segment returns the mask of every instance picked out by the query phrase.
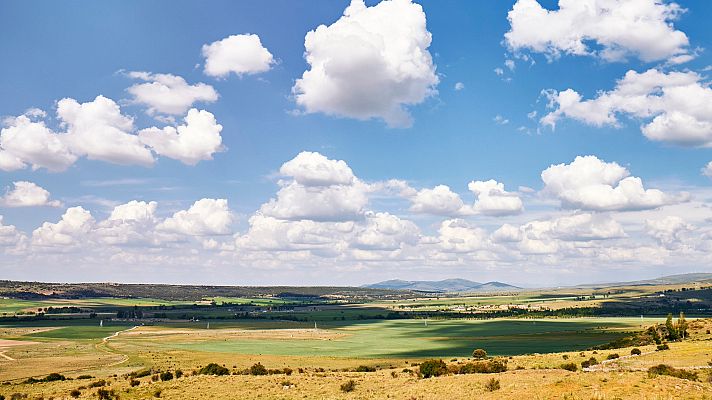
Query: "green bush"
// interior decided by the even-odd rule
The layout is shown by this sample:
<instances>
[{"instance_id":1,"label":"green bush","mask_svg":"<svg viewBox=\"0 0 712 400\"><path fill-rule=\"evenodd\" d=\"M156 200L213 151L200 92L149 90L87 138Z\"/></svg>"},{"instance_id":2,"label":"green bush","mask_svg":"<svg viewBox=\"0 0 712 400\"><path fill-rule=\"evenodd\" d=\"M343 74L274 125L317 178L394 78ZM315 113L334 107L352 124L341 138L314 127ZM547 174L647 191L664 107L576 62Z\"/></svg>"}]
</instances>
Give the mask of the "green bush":
<instances>
[{"instance_id":1,"label":"green bush","mask_svg":"<svg viewBox=\"0 0 712 400\"><path fill-rule=\"evenodd\" d=\"M648 371L649 376L653 377L659 375L665 375L687 380L696 381L698 380L698 373L681 369L677 369L671 366L663 364L660 364L649 368Z\"/></svg>"},{"instance_id":2,"label":"green bush","mask_svg":"<svg viewBox=\"0 0 712 400\"><path fill-rule=\"evenodd\" d=\"M45 382L62 381L66 380L66 377L58 373L52 373L48 375L42 380Z\"/></svg>"},{"instance_id":3,"label":"green bush","mask_svg":"<svg viewBox=\"0 0 712 400\"><path fill-rule=\"evenodd\" d=\"M131 387L139 386L140 385L140 381L135 379L130 379L129 383Z\"/></svg>"},{"instance_id":4,"label":"green bush","mask_svg":"<svg viewBox=\"0 0 712 400\"><path fill-rule=\"evenodd\" d=\"M482 359L487 358L487 352L483 349L475 349L472 354L472 357L476 359Z\"/></svg>"},{"instance_id":5,"label":"green bush","mask_svg":"<svg viewBox=\"0 0 712 400\"><path fill-rule=\"evenodd\" d=\"M500 389L500 381L494 378L490 378L485 385L485 390L492 392Z\"/></svg>"},{"instance_id":6,"label":"green bush","mask_svg":"<svg viewBox=\"0 0 712 400\"><path fill-rule=\"evenodd\" d=\"M669 345L667 344L661 344L657 346L657 351L669 350Z\"/></svg>"},{"instance_id":7,"label":"green bush","mask_svg":"<svg viewBox=\"0 0 712 400\"><path fill-rule=\"evenodd\" d=\"M578 369L576 364L572 362L568 363L565 363L560 366L561 369L567 370L573 372L577 371L577 369Z\"/></svg>"},{"instance_id":8,"label":"green bush","mask_svg":"<svg viewBox=\"0 0 712 400\"><path fill-rule=\"evenodd\" d=\"M293 371L291 368L286 367L283 369L283 373L288 376L292 375Z\"/></svg>"},{"instance_id":9,"label":"green bush","mask_svg":"<svg viewBox=\"0 0 712 400\"><path fill-rule=\"evenodd\" d=\"M97 392L98 399L101 400L114 400L119 399L119 396L115 393L113 389L112 390L100 388Z\"/></svg>"},{"instance_id":10,"label":"green bush","mask_svg":"<svg viewBox=\"0 0 712 400\"><path fill-rule=\"evenodd\" d=\"M151 375L152 371L149 369L142 369L144 370L135 371L129 374L130 377L134 378L138 378L145 377Z\"/></svg>"},{"instance_id":11,"label":"green bush","mask_svg":"<svg viewBox=\"0 0 712 400\"><path fill-rule=\"evenodd\" d=\"M250 370L250 375L267 375L268 373L267 369L260 363L258 363L251 366L249 372Z\"/></svg>"},{"instance_id":12,"label":"green bush","mask_svg":"<svg viewBox=\"0 0 712 400\"><path fill-rule=\"evenodd\" d=\"M80 375L75 378L79 380L89 379L91 379L95 378L91 375Z\"/></svg>"},{"instance_id":13,"label":"green bush","mask_svg":"<svg viewBox=\"0 0 712 400\"><path fill-rule=\"evenodd\" d=\"M505 362L498 360L489 360L487 361L466 363L456 368L454 372L458 374L488 373L498 373L507 371L507 366Z\"/></svg>"},{"instance_id":14,"label":"green bush","mask_svg":"<svg viewBox=\"0 0 712 400\"><path fill-rule=\"evenodd\" d=\"M81 391L77 389L74 389L70 391L70 396L74 398L76 398L80 397L81 393Z\"/></svg>"},{"instance_id":15,"label":"green bush","mask_svg":"<svg viewBox=\"0 0 712 400\"><path fill-rule=\"evenodd\" d=\"M205 375L219 375L217 376L225 375L229 375L230 371L226 368L215 363L210 363L198 371L198 374Z\"/></svg>"},{"instance_id":16,"label":"green bush","mask_svg":"<svg viewBox=\"0 0 712 400\"><path fill-rule=\"evenodd\" d=\"M183 371L179 369L178 368L175 372L175 378L177 379L182 377L183 375Z\"/></svg>"},{"instance_id":17,"label":"green bush","mask_svg":"<svg viewBox=\"0 0 712 400\"><path fill-rule=\"evenodd\" d=\"M356 386L356 382L354 380L350 380L344 383L340 386L340 390L343 392L351 392L355 390Z\"/></svg>"},{"instance_id":18,"label":"green bush","mask_svg":"<svg viewBox=\"0 0 712 400\"><path fill-rule=\"evenodd\" d=\"M435 377L443 375L447 373L447 365L442 360L428 359L419 365L421 375L425 378Z\"/></svg>"},{"instance_id":19,"label":"green bush","mask_svg":"<svg viewBox=\"0 0 712 400\"><path fill-rule=\"evenodd\" d=\"M63 381L67 379L65 376L58 373L52 373L43 378L39 379L32 377L29 378L24 381L25 384L32 384L40 382L46 382Z\"/></svg>"},{"instance_id":20,"label":"green bush","mask_svg":"<svg viewBox=\"0 0 712 400\"><path fill-rule=\"evenodd\" d=\"M615 353L614 353L607 355L607 360L611 360L616 359L620 357L619 354Z\"/></svg>"},{"instance_id":21,"label":"green bush","mask_svg":"<svg viewBox=\"0 0 712 400\"><path fill-rule=\"evenodd\" d=\"M375 372L376 370L376 368L364 365L359 365L355 370L355 372Z\"/></svg>"},{"instance_id":22,"label":"green bush","mask_svg":"<svg viewBox=\"0 0 712 400\"><path fill-rule=\"evenodd\" d=\"M161 381L168 381L173 379L174 377L174 375L169 371L167 371L162 373L161 372L160 377Z\"/></svg>"},{"instance_id":23,"label":"green bush","mask_svg":"<svg viewBox=\"0 0 712 400\"><path fill-rule=\"evenodd\" d=\"M597 359L595 357L591 357L591 358L582 362L581 363L581 367L584 368L588 368L599 363Z\"/></svg>"},{"instance_id":24,"label":"green bush","mask_svg":"<svg viewBox=\"0 0 712 400\"><path fill-rule=\"evenodd\" d=\"M641 350L637 348L633 348L630 353L632 355L641 355Z\"/></svg>"},{"instance_id":25,"label":"green bush","mask_svg":"<svg viewBox=\"0 0 712 400\"><path fill-rule=\"evenodd\" d=\"M99 379L101 380L98 380L89 384L88 386L89 388L102 387L106 385L106 383L103 379Z\"/></svg>"}]
</instances>

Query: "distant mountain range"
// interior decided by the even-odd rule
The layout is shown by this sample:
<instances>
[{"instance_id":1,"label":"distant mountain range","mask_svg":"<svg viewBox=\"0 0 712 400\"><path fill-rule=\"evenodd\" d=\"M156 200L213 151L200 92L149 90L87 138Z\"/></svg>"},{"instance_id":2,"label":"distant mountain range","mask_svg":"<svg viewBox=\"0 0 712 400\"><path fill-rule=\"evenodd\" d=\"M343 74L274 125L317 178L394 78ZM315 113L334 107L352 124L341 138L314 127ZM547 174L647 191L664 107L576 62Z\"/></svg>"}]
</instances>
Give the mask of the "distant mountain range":
<instances>
[{"instance_id":1,"label":"distant mountain range","mask_svg":"<svg viewBox=\"0 0 712 400\"><path fill-rule=\"evenodd\" d=\"M599 287L634 286L644 286L667 285L682 284L698 282L707 282L712 281L712 273L687 273L685 274L670 275L652 279L633 281L613 282L594 284L586 284L576 286L578 287L590 287L594 288Z\"/></svg>"},{"instance_id":2,"label":"distant mountain range","mask_svg":"<svg viewBox=\"0 0 712 400\"><path fill-rule=\"evenodd\" d=\"M483 283L462 279L448 279L437 281L409 281L395 279L397 280L389 280L368 285L362 287L373 289L407 290L416 291L440 293L449 292L499 292L518 291L522 288L496 281Z\"/></svg>"}]
</instances>

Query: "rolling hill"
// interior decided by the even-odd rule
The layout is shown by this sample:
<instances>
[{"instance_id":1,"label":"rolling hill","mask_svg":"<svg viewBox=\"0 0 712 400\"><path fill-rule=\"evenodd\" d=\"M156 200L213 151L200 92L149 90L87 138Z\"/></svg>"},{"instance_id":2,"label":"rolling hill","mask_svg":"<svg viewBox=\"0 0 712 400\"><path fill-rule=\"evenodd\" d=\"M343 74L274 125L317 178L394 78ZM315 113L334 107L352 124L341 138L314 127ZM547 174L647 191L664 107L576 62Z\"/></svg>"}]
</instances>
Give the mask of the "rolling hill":
<instances>
[{"instance_id":1,"label":"rolling hill","mask_svg":"<svg viewBox=\"0 0 712 400\"><path fill-rule=\"evenodd\" d=\"M407 290L414 291L443 293L446 292L490 292L517 291L521 290L521 288L497 281L483 283L462 279L448 279L437 281L410 281L395 279L397 280L389 280L363 286L363 287L373 289Z\"/></svg>"}]
</instances>

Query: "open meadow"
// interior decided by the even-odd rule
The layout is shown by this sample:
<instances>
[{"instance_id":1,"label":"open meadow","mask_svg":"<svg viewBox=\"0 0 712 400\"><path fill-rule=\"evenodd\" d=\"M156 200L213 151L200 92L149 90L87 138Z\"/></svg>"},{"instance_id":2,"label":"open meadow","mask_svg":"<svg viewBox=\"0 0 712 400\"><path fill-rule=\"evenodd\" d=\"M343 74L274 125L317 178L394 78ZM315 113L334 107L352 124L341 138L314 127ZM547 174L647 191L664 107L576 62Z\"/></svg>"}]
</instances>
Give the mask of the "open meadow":
<instances>
[{"instance_id":1,"label":"open meadow","mask_svg":"<svg viewBox=\"0 0 712 400\"><path fill-rule=\"evenodd\" d=\"M398 296L374 292L370 298L323 293L318 295L209 296L195 300L123 297L21 299L8 296L1 304L5 316L0 322L0 394L8 398L120 398L125 399L278 398L403 398L407 399L462 398L608 399L623 398L712 398L712 386L706 382L712 357L712 320L687 317L687 337L660 341L670 349L660 351L650 329L667 334L665 315L631 315L639 303L660 308L676 305L699 308L709 299L708 289L686 290L669 286L609 290L587 289L472 295L429 295L403 292ZM661 364L693 373L685 379L667 374L651 374L649 370ZM619 316L607 316L606 307L611 302L626 303ZM428 360L443 360L442 369L433 377L428 377ZM486 356L473 359L473 349L485 349ZM633 348L641 354L631 356Z\"/></svg>"}]
</instances>

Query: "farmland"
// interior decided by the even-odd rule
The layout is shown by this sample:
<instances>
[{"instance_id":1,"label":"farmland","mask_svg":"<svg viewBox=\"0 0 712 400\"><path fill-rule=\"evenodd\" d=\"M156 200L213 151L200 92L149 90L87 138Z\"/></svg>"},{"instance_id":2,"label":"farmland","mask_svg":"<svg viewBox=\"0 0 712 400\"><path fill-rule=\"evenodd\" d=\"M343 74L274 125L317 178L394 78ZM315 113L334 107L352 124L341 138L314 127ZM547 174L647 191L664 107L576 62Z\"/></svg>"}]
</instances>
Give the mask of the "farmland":
<instances>
[{"instance_id":1,"label":"farmland","mask_svg":"<svg viewBox=\"0 0 712 400\"><path fill-rule=\"evenodd\" d=\"M0 304L5 315L0 321L0 394L7 396L17 393L38 397L64 398L74 389L80 398L96 396L99 390L112 390L119 398L134 399L157 396L164 398L206 398L220 392L220 398L320 398L373 398L391 394L397 397L427 399L433 389L457 398L494 396L484 389L490 374L457 374L428 379L419 376L419 364L428 359L443 359L452 368L470 362L473 348L485 349L490 360L502 360L507 371L495 374L501 383L500 395L518 396L523 389L542 398L586 398L655 393L660 399L670 395L668 377L651 379L645 371L658 363L699 371L700 380L706 376L707 361L712 361L712 321L689 314L691 338L669 344L670 350L659 352L654 344L640 342L641 357L621 357L588 372L562 370L561 365L567 362L577 365L593 357L603 362L611 354L629 355L631 348L603 348L641 334L652 326L664 326L666 312L657 315L565 317L580 311L603 310L614 302L636 309L638 303L672 313L693 308L705 318L708 288L681 289L683 285L602 290L578 289L474 295L460 295L376 292L353 295L264 295L243 297L207 295L197 300L163 300L159 298L42 296L35 298L5 298ZM692 399L712 394L710 384L677 379L671 387L684 387ZM196 372L211 362L225 367L230 376L210 377ZM245 372L258 363L271 373L255 377ZM356 391L345 394L338 387L353 379ZM42 382L51 373L59 374L68 380ZM183 377L162 380L159 375L179 371ZM144 378L130 378L138 371L150 371ZM241 388L237 392L225 391L225 385ZM620 382L615 391L605 382ZM169 297L180 297L173 288Z\"/></svg>"}]
</instances>

